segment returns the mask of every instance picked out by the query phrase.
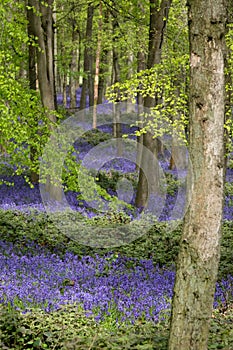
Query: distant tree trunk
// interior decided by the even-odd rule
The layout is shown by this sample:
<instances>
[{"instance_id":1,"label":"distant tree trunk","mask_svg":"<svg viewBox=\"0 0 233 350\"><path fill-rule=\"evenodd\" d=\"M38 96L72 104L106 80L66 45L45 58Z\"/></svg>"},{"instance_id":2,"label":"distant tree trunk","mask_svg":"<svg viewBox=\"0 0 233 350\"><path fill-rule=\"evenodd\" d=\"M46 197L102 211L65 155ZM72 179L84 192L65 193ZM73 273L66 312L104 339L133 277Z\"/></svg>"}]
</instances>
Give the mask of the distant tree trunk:
<instances>
[{"instance_id":1,"label":"distant tree trunk","mask_svg":"<svg viewBox=\"0 0 233 350\"><path fill-rule=\"evenodd\" d=\"M94 105L94 68L93 70L94 62L94 57L92 53L90 56L90 73L88 79L88 83L89 101L89 105L90 107Z\"/></svg>"},{"instance_id":2,"label":"distant tree trunk","mask_svg":"<svg viewBox=\"0 0 233 350\"><path fill-rule=\"evenodd\" d=\"M152 166L155 164L152 160L157 158L158 148L158 141L154 139L151 133L148 132L143 135L143 145L150 153L142 151L141 161L141 165L139 172L139 179L135 203L137 207L142 208L147 207L148 197L149 193L157 193L159 190L159 168L157 165L153 170ZM150 0L150 17L149 40L147 66L148 70L156 64L160 63L165 29L172 0L162 0L160 3L156 0ZM147 95L144 99L144 106L147 111L151 108L155 106L156 102L155 98Z\"/></svg>"},{"instance_id":3,"label":"distant tree trunk","mask_svg":"<svg viewBox=\"0 0 233 350\"><path fill-rule=\"evenodd\" d=\"M174 170L175 168L178 170L183 170L187 169L188 164L187 149L185 145L184 146L184 142L181 138L181 136L185 138L185 132L183 135L176 133L178 132L174 129L173 128L172 141L171 150L171 154L169 168L170 170ZM178 120L180 116L178 116L176 120ZM172 121L174 121L173 119L172 117Z\"/></svg>"},{"instance_id":4,"label":"distant tree trunk","mask_svg":"<svg viewBox=\"0 0 233 350\"><path fill-rule=\"evenodd\" d=\"M119 26L116 13L114 11L113 23L112 21L113 27L112 26L113 34L113 56L112 54L113 62L113 84L120 82L120 74L119 57L118 52L116 47L116 43L118 38L117 29L118 31ZM121 118L119 105L114 105L113 108L114 113L113 118L113 135L116 139L117 145L117 155L120 156L122 155L122 143L121 136L122 138L121 123Z\"/></svg>"},{"instance_id":5,"label":"distant tree trunk","mask_svg":"<svg viewBox=\"0 0 233 350\"><path fill-rule=\"evenodd\" d=\"M63 75L62 93L63 99L63 106L66 107L67 105L67 75L65 72Z\"/></svg>"},{"instance_id":6,"label":"distant tree trunk","mask_svg":"<svg viewBox=\"0 0 233 350\"><path fill-rule=\"evenodd\" d=\"M78 27L77 29L77 24L75 19L72 19L72 45L73 45L71 54L70 73L70 108L76 108L76 90L78 89L79 83L77 74L78 72L78 62L79 53L78 55L79 41L79 37L80 35Z\"/></svg>"},{"instance_id":7,"label":"distant tree trunk","mask_svg":"<svg viewBox=\"0 0 233 350\"><path fill-rule=\"evenodd\" d=\"M140 127L144 126L143 125L143 109L144 99L141 93L138 93L137 97L138 101L138 120L140 123ZM139 171L141 162L142 154L142 147L139 146L143 144L143 135L141 135L137 137L137 146L138 144L137 153L137 158L136 162L137 168ZM138 66L137 71L139 72L145 69L146 69L146 60L144 51L143 51L140 49L138 53L138 58L137 56L138 62Z\"/></svg>"},{"instance_id":8,"label":"distant tree trunk","mask_svg":"<svg viewBox=\"0 0 233 350\"><path fill-rule=\"evenodd\" d=\"M141 71L146 69L146 56L145 52L146 50L144 41L140 42L140 47L137 56L137 70L138 74ZM143 111L144 99L142 94L139 91L137 95L138 111L138 119L140 128L139 129L143 127L143 120L144 122ZM139 135L138 137L137 135L137 151L136 168L139 172L140 168L141 161L142 155L142 149L144 149L140 146L143 145L143 135ZM143 5L140 0L138 0L138 5L142 13L146 13ZM138 36L140 36L140 27L139 29Z\"/></svg>"},{"instance_id":9,"label":"distant tree trunk","mask_svg":"<svg viewBox=\"0 0 233 350\"><path fill-rule=\"evenodd\" d=\"M96 128L97 126L97 108L98 98L99 78L99 70L100 64L101 50L102 30L102 3L100 0L99 7L99 16L98 35L97 43L96 58L95 70L94 89L94 98L93 117L93 128Z\"/></svg>"},{"instance_id":10,"label":"distant tree trunk","mask_svg":"<svg viewBox=\"0 0 233 350\"><path fill-rule=\"evenodd\" d=\"M190 51L190 63L191 69L189 110L190 120L190 157L193 169L192 198L185 218L177 264L176 278L173 298L169 345L169 350L206 350L214 297L215 285L217 277L220 249L221 226L223 202L225 163L224 158L224 117L225 95L224 67L226 10L223 0L212 1L207 4L205 0L188 0L188 8Z\"/></svg>"},{"instance_id":11,"label":"distant tree trunk","mask_svg":"<svg viewBox=\"0 0 233 350\"><path fill-rule=\"evenodd\" d=\"M171 151L170 161L169 168L171 170L178 169L183 170L187 169L188 165L188 159L186 149L184 142L186 138L186 131L184 130L178 132L176 128L173 128L172 138ZM177 78L174 84L175 90L174 92L177 97L181 96L181 85L185 85L184 93L188 96L188 90L187 81L188 79L186 70L181 66L180 72L177 72ZM184 112L180 110L179 113L177 110L176 116L172 115L170 120L174 126L176 122L181 124L181 117Z\"/></svg>"},{"instance_id":12,"label":"distant tree trunk","mask_svg":"<svg viewBox=\"0 0 233 350\"><path fill-rule=\"evenodd\" d=\"M133 56L132 52L129 52L127 60L128 68L128 78L129 80L132 76L134 72L133 67L134 56ZM131 100L130 96L128 100L127 99L126 112L129 113L134 113L135 111L135 101L131 101Z\"/></svg>"},{"instance_id":13,"label":"distant tree trunk","mask_svg":"<svg viewBox=\"0 0 233 350\"><path fill-rule=\"evenodd\" d=\"M94 15L94 8L92 4L88 4L87 13L86 32L85 39L84 60L84 75L83 79L81 96L80 105L80 109L85 109L86 107L86 102L87 92L89 89L89 105L93 105L94 101L90 101L90 97L92 97L93 93L93 91L91 96L90 88L91 90L92 88L91 83L91 79L93 80L92 76L91 78L92 72L93 58L92 49L90 46L91 41L92 37L93 17Z\"/></svg>"},{"instance_id":14,"label":"distant tree trunk","mask_svg":"<svg viewBox=\"0 0 233 350\"><path fill-rule=\"evenodd\" d=\"M108 61L108 52L105 48L102 52L101 59L100 69L99 73L99 77L98 94L98 99L97 103L100 104L102 104L104 99L106 82L105 74L107 73L107 69L106 69Z\"/></svg>"},{"instance_id":15,"label":"distant tree trunk","mask_svg":"<svg viewBox=\"0 0 233 350\"><path fill-rule=\"evenodd\" d=\"M104 99L106 84L106 76L108 72L108 68L110 64L108 61L109 51L109 50L104 47L103 47L101 56L99 74L98 96L98 100L97 102L98 104L102 104ZM107 10L105 10L103 16L103 24L104 28L103 31L109 24L109 11Z\"/></svg>"},{"instance_id":16,"label":"distant tree trunk","mask_svg":"<svg viewBox=\"0 0 233 350\"><path fill-rule=\"evenodd\" d=\"M181 145L181 141L177 135L175 134L173 134L172 139L172 147L170 160L169 169L172 170L176 169L179 170L183 170L187 169L188 161L186 151L186 147L183 145Z\"/></svg>"},{"instance_id":17,"label":"distant tree trunk","mask_svg":"<svg viewBox=\"0 0 233 350\"><path fill-rule=\"evenodd\" d=\"M54 93L55 104L56 110L57 108L57 94L59 85L58 72L57 58L58 54L58 34L56 25L55 25L57 21L57 13L56 2L54 2L53 9L52 17L53 17L53 59L53 65L54 83L54 89L55 95Z\"/></svg>"}]
</instances>

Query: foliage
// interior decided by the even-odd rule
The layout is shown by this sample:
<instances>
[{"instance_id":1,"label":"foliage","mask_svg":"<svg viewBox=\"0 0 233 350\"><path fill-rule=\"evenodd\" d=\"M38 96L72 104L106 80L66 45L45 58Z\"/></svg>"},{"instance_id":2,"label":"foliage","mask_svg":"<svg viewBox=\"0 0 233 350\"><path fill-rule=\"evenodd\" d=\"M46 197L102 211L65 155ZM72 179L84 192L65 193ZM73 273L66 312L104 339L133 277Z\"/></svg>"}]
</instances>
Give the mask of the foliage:
<instances>
[{"instance_id":1,"label":"foliage","mask_svg":"<svg viewBox=\"0 0 233 350\"><path fill-rule=\"evenodd\" d=\"M129 173L123 174L118 171L113 170L111 171L99 171L97 175L96 173L96 180L101 187L107 190L110 190L116 192L117 188L117 182L123 178L129 180L134 188L136 188L138 180L136 175L132 173Z\"/></svg>"},{"instance_id":2,"label":"foliage","mask_svg":"<svg viewBox=\"0 0 233 350\"><path fill-rule=\"evenodd\" d=\"M60 310L49 314L38 310L24 315L12 309L1 306L0 344L2 349L12 349L16 350L23 349L82 349L113 349L154 349L154 345L157 349L166 350L167 324L163 329L163 324L154 324L141 321L136 322L135 325L123 325L119 328L110 320L107 322L97 323L93 317L86 317L85 313L81 308L74 305L68 305Z\"/></svg>"},{"instance_id":3,"label":"foliage","mask_svg":"<svg viewBox=\"0 0 233 350\"><path fill-rule=\"evenodd\" d=\"M150 96L154 97L155 92L159 101L154 108L151 108L150 115L148 115L148 110L141 114L144 118L144 124L138 123L141 129L139 134L149 131L152 133L153 137L164 136L162 135L177 133L184 142L185 140L184 136L187 123L187 98L186 85L188 61L188 55L174 59L164 59L162 63L156 65L150 69L144 70L138 73L124 83L117 83L110 87L107 93L108 98L113 101L119 100L124 101L131 95L132 101L136 98L137 94L141 94L143 97ZM181 78L177 75L177 71L182 75L183 73L183 80L178 80Z\"/></svg>"},{"instance_id":4,"label":"foliage","mask_svg":"<svg viewBox=\"0 0 233 350\"><path fill-rule=\"evenodd\" d=\"M1 116L0 121L0 144L3 149L9 156L6 161L14 168L15 174L19 175L28 171L38 172L39 164L38 158L48 137L50 127L46 113L42 107L37 93L29 89L27 80L22 72L24 72L28 57L26 53L29 42L26 27L27 23L24 12L25 8L22 2L15 3L10 0L4 0L0 6L0 16L3 30L1 35L0 62L0 112ZM33 150L34 157L29 156ZM13 12L8 12L10 7ZM29 178L26 176L28 183Z\"/></svg>"},{"instance_id":5,"label":"foliage","mask_svg":"<svg viewBox=\"0 0 233 350\"><path fill-rule=\"evenodd\" d=\"M53 221L52 216L32 210L31 213L23 213L19 211L10 211L0 210L0 224L1 238L13 242L26 251L28 240L32 240L52 252L57 252L63 255L65 251L69 251L81 256L86 255L96 256L95 254L103 256L109 252L109 248L94 248L80 244L66 236L57 228ZM129 244L124 245L110 250L114 253L120 254L124 256L140 259L145 259L152 258L154 263L160 266L173 266L177 256L179 247L179 242L182 230L182 223L172 232L167 229L167 224L157 222L146 234ZM232 226L232 222L224 222L223 227L223 235L220 266L219 273L219 279L233 273L232 266L232 255L233 249ZM122 217L119 213L113 214L98 218L87 219L86 223L99 226L108 225L112 222L122 222L122 224L129 219L125 213ZM69 214L64 213L60 215L60 221L66 222ZM81 214L76 213L76 220L79 220L86 224Z\"/></svg>"},{"instance_id":6,"label":"foliage","mask_svg":"<svg viewBox=\"0 0 233 350\"><path fill-rule=\"evenodd\" d=\"M214 310L212 316L208 345L208 349L218 349L231 350L233 345L233 333L232 326L233 316L232 305L228 305L230 306L226 308L221 310L221 309Z\"/></svg>"},{"instance_id":7,"label":"foliage","mask_svg":"<svg viewBox=\"0 0 233 350\"><path fill-rule=\"evenodd\" d=\"M221 244L221 257L219 269L219 277L230 275L233 275L233 267L232 262L233 256L233 252L229 247L232 243L232 236L233 222L231 221L225 221L222 227L222 232L223 236Z\"/></svg>"},{"instance_id":8,"label":"foliage","mask_svg":"<svg viewBox=\"0 0 233 350\"><path fill-rule=\"evenodd\" d=\"M232 145L233 129L233 114L232 105L233 101L232 100L233 96L232 92L233 72L233 58L232 54L233 50L233 25L232 23L228 25L228 31L226 35L227 53L227 63L225 68L226 76L226 118L225 127L227 135L226 144L226 148L228 156L232 151L233 149Z\"/></svg>"},{"instance_id":9,"label":"foliage","mask_svg":"<svg viewBox=\"0 0 233 350\"><path fill-rule=\"evenodd\" d=\"M93 129L83 134L83 139L90 144L90 145L95 146L103 142L110 140L112 137L110 134L103 132L97 129Z\"/></svg>"},{"instance_id":10,"label":"foliage","mask_svg":"<svg viewBox=\"0 0 233 350\"><path fill-rule=\"evenodd\" d=\"M86 350L90 348L94 350L104 349L109 350L128 349L141 350L145 349L158 350L166 350L169 331L168 319L155 324L141 320L136 321L133 325L122 325L118 328L110 318L106 321L97 323L93 317L86 317L84 310L74 305L68 305L55 312L47 313L38 310L25 314L21 314L13 309L9 306L0 305L0 344L2 349L22 350L25 349L59 349L63 350L74 349ZM219 310L215 310L212 316L210 333L208 345L208 349L218 349L231 350L233 343L232 323L233 317L232 308L229 308L224 311Z\"/></svg>"}]
</instances>

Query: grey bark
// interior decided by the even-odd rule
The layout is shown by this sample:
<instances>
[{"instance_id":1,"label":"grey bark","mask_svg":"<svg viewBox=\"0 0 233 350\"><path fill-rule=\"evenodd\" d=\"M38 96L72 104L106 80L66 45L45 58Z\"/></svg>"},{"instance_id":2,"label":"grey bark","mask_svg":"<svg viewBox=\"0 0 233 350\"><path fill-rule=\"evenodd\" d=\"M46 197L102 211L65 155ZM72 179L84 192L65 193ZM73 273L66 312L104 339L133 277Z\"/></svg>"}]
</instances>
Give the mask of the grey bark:
<instances>
[{"instance_id":1,"label":"grey bark","mask_svg":"<svg viewBox=\"0 0 233 350\"><path fill-rule=\"evenodd\" d=\"M190 119L190 156L193 168L192 196L189 208L185 216L183 231L178 258L172 310L169 345L168 350L206 350L218 268L221 233L221 226L223 203L224 179L224 119L225 91L224 70L226 9L223 0L216 0L207 4L205 0L188 0L189 35L190 45L190 66L191 70L189 111Z\"/></svg>"}]
</instances>

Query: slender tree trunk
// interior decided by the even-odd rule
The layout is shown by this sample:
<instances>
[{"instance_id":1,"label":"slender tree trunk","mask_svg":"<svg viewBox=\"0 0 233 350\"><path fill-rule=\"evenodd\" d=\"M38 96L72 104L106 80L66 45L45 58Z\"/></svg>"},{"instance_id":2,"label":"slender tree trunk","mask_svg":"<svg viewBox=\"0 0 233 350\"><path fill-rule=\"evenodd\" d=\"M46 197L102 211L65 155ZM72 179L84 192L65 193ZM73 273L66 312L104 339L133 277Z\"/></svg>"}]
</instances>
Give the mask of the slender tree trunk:
<instances>
[{"instance_id":1,"label":"slender tree trunk","mask_svg":"<svg viewBox=\"0 0 233 350\"><path fill-rule=\"evenodd\" d=\"M54 23L53 24L53 65L54 83L54 89L55 95L54 93L55 104L56 110L57 108L57 92L60 91L59 81L58 74L57 56L58 54L58 33L56 25L57 19L57 13L56 2L54 2L53 9L53 15L52 13Z\"/></svg>"},{"instance_id":2,"label":"slender tree trunk","mask_svg":"<svg viewBox=\"0 0 233 350\"><path fill-rule=\"evenodd\" d=\"M90 89L92 88L90 83L91 79L90 75L92 74L92 65L93 61L91 49L90 45L92 37L93 15L94 17L94 8L92 4L89 4L88 7L87 12L86 33L85 39L84 60L84 74L82 88L80 104L80 109L84 109L86 108L86 104L87 90L89 90L89 100L91 95L90 93ZM89 105L93 105L92 101L89 101Z\"/></svg>"},{"instance_id":3,"label":"slender tree trunk","mask_svg":"<svg viewBox=\"0 0 233 350\"><path fill-rule=\"evenodd\" d=\"M62 93L63 99L63 105L66 109L67 103L67 75L65 72L63 75Z\"/></svg>"},{"instance_id":4,"label":"slender tree trunk","mask_svg":"<svg viewBox=\"0 0 233 350\"><path fill-rule=\"evenodd\" d=\"M150 152L144 151L142 152L141 163L144 168L140 167L139 175L139 179L135 203L137 207L142 208L146 207L148 203L148 196L150 192L155 194L159 192L159 167L153 162L148 160L149 152L153 153L155 159L157 158L158 148L157 140L153 139L153 135L148 132L143 135L143 147ZM164 37L164 33L172 0L162 0L160 3L156 0L150 0L150 17L149 40L147 66L148 70L156 64L160 63L161 59L163 41ZM156 105L156 98L147 95L144 100L144 106L147 112ZM155 165L154 169L151 167Z\"/></svg>"},{"instance_id":5,"label":"slender tree trunk","mask_svg":"<svg viewBox=\"0 0 233 350\"><path fill-rule=\"evenodd\" d=\"M171 154L169 168L170 170L174 170L175 168L178 170L183 170L187 169L188 164L187 149L182 140L181 139L181 135L178 135L176 130L173 129L172 140ZM179 119L179 115L176 119L177 120ZM185 139L185 134L183 136Z\"/></svg>"},{"instance_id":6,"label":"slender tree trunk","mask_svg":"<svg viewBox=\"0 0 233 350\"><path fill-rule=\"evenodd\" d=\"M106 76L108 72L108 68L111 64L108 59L109 55L109 50L104 47L103 46L101 57L101 62L99 72L99 76L98 95L98 99L97 103L100 104L102 104L104 99L106 84ZM109 11L107 10L105 10L103 16L103 31L108 30L109 24Z\"/></svg>"},{"instance_id":7,"label":"slender tree trunk","mask_svg":"<svg viewBox=\"0 0 233 350\"><path fill-rule=\"evenodd\" d=\"M133 69L133 65L134 57L132 53L133 52L129 52L127 61L128 65L128 78L129 80L132 76L134 72ZM131 101L131 100L130 96L128 100L127 99L126 112L129 113L134 113L135 111L134 101Z\"/></svg>"},{"instance_id":8,"label":"slender tree trunk","mask_svg":"<svg viewBox=\"0 0 233 350\"><path fill-rule=\"evenodd\" d=\"M97 104L102 104L104 99L106 82L105 74L107 73L107 68L106 70L107 65L108 51L104 49L102 52L101 59L101 63L99 72L99 76L98 93L98 99Z\"/></svg>"},{"instance_id":9,"label":"slender tree trunk","mask_svg":"<svg viewBox=\"0 0 233 350\"><path fill-rule=\"evenodd\" d=\"M188 8L191 76L190 85L190 156L193 168L192 199L188 210L186 214L178 258L172 310L169 345L169 350L207 350L207 345L210 321L211 317L218 269L220 245L223 202L224 180L224 117L225 95L224 67L226 10L223 0L215 0L207 5L205 0L188 0Z\"/></svg>"},{"instance_id":10,"label":"slender tree trunk","mask_svg":"<svg viewBox=\"0 0 233 350\"><path fill-rule=\"evenodd\" d=\"M174 170L175 168L179 170L183 170L187 169L188 162L186 148L185 146L181 144L181 141L175 132L172 137L172 152L170 160L169 168L170 170Z\"/></svg>"},{"instance_id":11,"label":"slender tree trunk","mask_svg":"<svg viewBox=\"0 0 233 350\"><path fill-rule=\"evenodd\" d=\"M138 101L138 119L140 123L140 127L144 126L143 125L143 109L144 99L142 95L143 94L138 93L137 97ZM141 136L137 136L137 146L138 144L137 151L137 158L136 162L137 166L137 170L141 169L140 168L141 161L142 155L142 149L141 145L143 144L143 135L139 135ZM138 67L137 71L139 72L145 69L146 69L145 52L140 49L138 53Z\"/></svg>"},{"instance_id":12,"label":"slender tree trunk","mask_svg":"<svg viewBox=\"0 0 233 350\"><path fill-rule=\"evenodd\" d=\"M119 59L118 50L117 52L116 44L118 37L117 31L119 27L118 21L115 13L114 14L112 31L113 29L113 56L112 54L113 62L113 84L120 82L120 72ZM116 139L117 145L117 155L120 156L122 155L122 143L121 136L122 138L121 123L121 118L119 105L116 104L113 108L114 108L113 125L113 135Z\"/></svg>"},{"instance_id":13,"label":"slender tree trunk","mask_svg":"<svg viewBox=\"0 0 233 350\"><path fill-rule=\"evenodd\" d=\"M174 170L176 168L182 170L183 170L187 169L188 165L188 159L185 145L184 144L183 140L181 140L181 136L182 136L185 141L186 137L185 131L183 131L183 135L179 134L175 128L173 128L172 139L171 152L169 168L170 170ZM181 67L180 72L176 74L178 78L175 82L174 85L176 90L175 93L177 95L177 99L181 94L180 86L183 84L185 87L185 91L187 95L188 93L188 89L186 81L188 80L187 77L187 73L185 69ZM181 110L179 114L178 112L175 117L171 115L171 121L172 123L177 122L181 123L181 117L182 113Z\"/></svg>"},{"instance_id":14,"label":"slender tree trunk","mask_svg":"<svg viewBox=\"0 0 233 350\"><path fill-rule=\"evenodd\" d=\"M98 97L99 77L99 70L100 64L101 50L102 30L102 3L100 0L99 7L99 17L98 36L97 42L96 61L95 70L94 89L94 98L93 117L93 128L96 128L97 126L97 107Z\"/></svg>"},{"instance_id":15,"label":"slender tree trunk","mask_svg":"<svg viewBox=\"0 0 233 350\"><path fill-rule=\"evenodd\" d=\"M78 62L77 62L79 54L78 55L79 39L80 34L77 27L76 20L72 20L72 42L73 46L71 54L70 73L71 74L70 79L70 97L71 101L70 106L72 108L76 108L76 91L79 85L77 74L78 70L77 71Z\"/></svg>"}]
</instances>

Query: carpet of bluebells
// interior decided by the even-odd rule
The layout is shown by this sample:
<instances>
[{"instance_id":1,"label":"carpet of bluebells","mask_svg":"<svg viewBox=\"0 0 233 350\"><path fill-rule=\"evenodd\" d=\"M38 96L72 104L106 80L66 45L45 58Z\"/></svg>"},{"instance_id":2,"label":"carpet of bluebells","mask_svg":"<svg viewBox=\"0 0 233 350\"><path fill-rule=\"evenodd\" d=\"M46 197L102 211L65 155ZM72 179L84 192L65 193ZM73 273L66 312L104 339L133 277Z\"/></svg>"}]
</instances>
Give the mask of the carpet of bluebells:
<instances>
[{"instance_id":1,"label":"carpet of bluebells","mask_svg":"<svg viewBox=\"0 0 233 350\"><path fill-rule=\"evenodd\" d=\"M174 272L160 269L154 266L151 260L141 260L135 265L133 259L108 255L104 257L95 257L85 256L81 258L71 253L66 253L62 259L58 255L45 253L42 247L29 243L30 254L23 255L20 251L16 251L12 244L0 241L0 259L1 279L0 300L3 304L10 302L17 308L23 310L30 310L32 304L47 311L57 310L64 304L81 303L89 316L94 311L97 321L113 311L120 322L129 318L132 322L135 318L142 317L155 321L159 319L160 312L169 309L174 279Z\"/></svg>"},{"instance_id":2,"label":"carpet of bluebells","mask_svg":"<svg viewBox=\"0 0 233 350\"><path fill-rule=\"evenodd\" d=\"M50 253L40 246L32 242L28 242L28 248L26 253L15 247L13 243L0 241L0 303L9 304L24 312L29 311L33 308L39 308L48 312L59 309L63 304L81 304L87 315L94 314L97 321L106 317L111 314L120 322L127 320L134 321L139 318L156 321L166 316L169 312L175 276L175 271L155 266L151 260L137 260L118 255L109 254L103 257L78 256L67 252L63 257ZM1 195L0 200L0 208L26 211L33 208L39 211L44 211L39 189L37 185L32 189L28 186L22 177L10 177L4 176L4 180L14 181L14 186L10 187L4 184L0 186ZM229 276L226 280L217 283L214 304L215 308L225 303L230 294L233 298L233 277ZM135 165L122 158L115 162L107 162L103 169L107 171L112 169L126 173L134 173ZM85 202L80 203L75 193L69 192L65 195L71 207L86 216L94 215L90 210ZM232 197L229 193L225 200L224 215L224 220L233 220ZM84 140L79 140L75 146L79 153L80 159L93 147ZM161 218L163 220L169 219L169 211L176 196L169 195L166 199L166 207ZM227 182L233 182L233 170L227 169ZM168 171L168 164L164 163L162 166L164 171Z\"/></svg>"}]
</instances>

